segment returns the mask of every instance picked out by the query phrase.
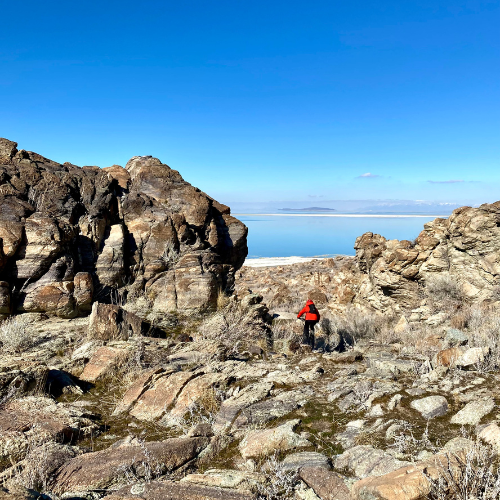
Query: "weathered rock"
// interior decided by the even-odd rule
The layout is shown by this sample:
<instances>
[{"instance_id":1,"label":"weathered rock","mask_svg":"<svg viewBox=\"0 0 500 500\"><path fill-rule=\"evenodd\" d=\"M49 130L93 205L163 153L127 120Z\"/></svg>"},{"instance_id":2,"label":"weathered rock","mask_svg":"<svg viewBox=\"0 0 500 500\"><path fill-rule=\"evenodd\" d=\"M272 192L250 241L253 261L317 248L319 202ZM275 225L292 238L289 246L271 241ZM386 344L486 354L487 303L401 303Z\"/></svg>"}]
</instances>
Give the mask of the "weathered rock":
<instances>
[{"instance_id":1,"label":"weathered rock","mask_svg":"<svg viewBox=\"0 0 500 500\"><path fill-rule=\"evenodd\" d=\"M424 461L409 465L377 477L367 477L355 483L351 489L351 500L421 500L427 497L431 490L429 478L436 480L442 474L443 470L450 470L452 474L457 474L465 459L464 455L444 454L435 455Z\"/></svg>"},{"instance_id":2,"label":"weathered rock","mask_svg":"<svg viewBox=\"0 0 500 500\"><path fill-rule=\"evenodd\" d=\"M498 425L493 422L485 427L479 432L478 437L482 440L490 445L500 454L500 429Z\"/></svg>"},{"instance_id":3,"label":"weathered rock","mask_svg":"<svg viewBox=\"0 0 500 500\"><path fill-rule=\"evenodd\" d=\"M144 325L142 320L136 315L116 305L93 302L90 318L88 336L89 339L109 340L125 340L134 335L140 335L143 333Z\"/></svg>"},{"instance_id":4,"label":"weathered rock","mask_svg":"<svg viewBox=\"0 0 500 500\"><path fill-rule=\"evenodd\" d=\"M264 474L259 473L225 469L209 469L203 474L190 474L181 479L181 483L192 483L222 488L228 488L240 490L250 491L254 490L257 485L265 482L266 478Z\"/></svg>"},{"instance_id":5,"label":"weathered rock","mask_svg":"<svg viewBox=\"0 0 500 500\"><path fill-rule=\"evenodd\" d=\"M489 348L476 347L468 349L464 352L462 354L455 362L456 366L464 368L473 368L477 366L484 361L485 357L489 352Z\"/></svg>"},{"instance_id":6,"label":"weathered rock","mask_svg":"<svg viewBox=\"0 0 500 500\"><path fill-rule=\"evenodd\" d=\"M29 396L24 398L8 401L0 410L0 460L10 457L17 460L22 459L30 444L41 444L47 441L67 442L85 436L98 428L93 415L68 404L56 402L49 398Z\"/></svg>"},{"instance_id":7,"label":"weathered rock","mask_svg":"<svg viewBox=\"0 0 500 500\"><path fill-rule=\"evenodd\" d=\"M429 419L441 416L448 412L448 404L446 399L442 396L429 396L422 399L415 400L411 402L410 406L419 412L425 419Z\"/></svg>"},{"instance_id":8,"label":"weathered rock","mask_svg":"<svg viewBox=\"0 0 500 500\"><path fill-rule=\"evenodd\" d=\"M421 468L413 466L408 466L378 477L367 477L355 483L351 489L351 500L419 500L426 497L430 490L429 481L423 473Z\"/></svg>"},{"instance_id":9,"label":"weathered rock","mask_svg":"<svg viewBox=\"0 0 500 500\"><path fill-rule=\"evenodd\" d=\"M210 487L201 485L187 483L179 483L168 481L158 482L154 481L149 483L139 483L135 485L125 487L114 493L103 498L103 500L206 500L255 500L255 496L250 494L237 491L232 491L228 489Z\"/></svg>"},{"instance_id":10,"label":"weathered rock","mask_svg":"<svg viewBox=\"0 0 500 500\"><path fill-rule=\"evenodd\" d=\"M312 488L317 495L323 500L344 500L348 499L350 494L349 490L341 476L322 467L314 466L307 466L301 468L299 472L300 477L308 486Z\"/></svg>"},{"instance_id":11,"label":"weathered rock","mask_svg":"<svg viewBox=\"0 0 500 500\"><path fill-rule=\"evenodd\" d=\"M240 429L253 425L261 426L273 420L284 416L302 406L313 396L314 392L312 388L308 387L295 390L284 392L274 397L253 404L243 409L234 422L234 427Z\"/></svg>"},{"instance_id":12,"label":"weathered rock","mask_svg":"<svg viewBox=\"0 0 500 500\"><path fill-rule=\"evenodd\" d=\"M146 442L141 445L112 448L92 453L87 453L69 460L58 470L53 483L53 490L59 494L70 492L76 493L81 491L96 490L119 486L127 482L127 473L133 472L137 478L146 476L148 472L144 466L145 462L157 474L173 471L197 456L202 449L208 444L208 438L174 438L158 442Z\"/></svg>"},{"instance_id":13,"label":"weathered rock","mask_svg":"<svg viewBox=\"0 0 500 500\"><path fill-rule=\"evenodd\" d=\"M95 296L111 299L117 288L134 289L127 302L127 308L140 314L144 318L154 311L161 323L170 311L207 308L215 304L218 289L230 288L234 281L234 272L242 265L247 253L246 237L248 229L230 214L230 210L183 180L179 173L151 157L133 157L125 169L117 165L104 169L93 167L80 168L68 163L62 165L31 152L17 150L16 143L0 138L0 200L2 207L0 218L0 270L4 270L2 280L8 284L0 298L4 309L8 309L7 298L15 287L15 294L12 298L18 312L42 312L68 318L87 313Z\"/></svg>"},{"instance_id":14,"label":"weathered rock","mask_svg":"<svg viewBox=\"0 0 500 500\"><path fill-rule=\"evenodd\" d=\"M114 410L113 414L116 415L129 411L138 400L143 393L149 388L152 382L160 376L165 374L164 369L158 368L160 369L149 370L141 374L126 391L121 401Z\"/></svg>"},{"instance_id":15,"label":"weathered rock","mask_svg":"<svg viewBox=\"0 0 500 500\"><path fill-rule=\"evenodd\" d=\"M464 351L464 348L458 347L450 347L452 348L445 349L437 353L434 365L438 367L440 366L449 367L457 366L456 365L457 360L461 357Z\"/></svg>"},{"instance_id":16,"label":"weathered rock","mask_svg":"<svg viewBox=\"0 0 500 500\"><path fill-rule=\"evenodd\" d=\"M485 398L487 399L482 399L468 403L467 405L451 418L451 423L462 425L477 425L483 417L490 413L495 408L495 401L491 398Z\"/></svg>"},{"instance_id":17,"label":"weathered rock","mask_svg":"<svg viewBox=\"0 0 500 500\"><path fill-rule=\"evenodd\" d=\"M310 468L320 468L330 470L331 468L329 457L317 452L298 452L287 455L282 461L282 465L285 469L298 471L300 469L305 467Z\"/></svg>"},{"instance_id":18,"label":"weathered rock","mask_svg":"<svg viewBox=\"0 0 500 500\"><path fill-rule=\"evenodd\" d=\"M369 476L378 476L383 475L400 468L408 464L408 462L401 461L396 459L384 451L365 445L358 445L346 451L335 459L335 468L338 470L347 470L353 473L356 477L363 478Z\"/></svg>"},{"instance_id":19,"label":"weathered rock","mask_svg":"<svg viewBox=\"0 0 500 500\"><path fill-rule=\"evenodd\" d=\"M97 349L85 367L84 370L80 376L80 379L88 382L94 382L103 377L110 375L114 368L127 357L128 351L124 349L104 346Z\"/></svg>"},{"instance_id":20,"label":"weathered rock","mask_svg":"<svg viewBox=\"0 0 500 500\"><path fill-rule=\"evenodd\" d=\"M235 395L222 402L220 409L214 424L214 428L219 431L231 425L240 411L248 407L254 403L265 398L273 387L273 383L265 381L249 385Z\"/></svg>"},{"instance_id":21,"label":"weathered rock","mask_svg":"<svg viewBox=\"0 0 500 500\"><path fill-rule=\"evenodd\" d=\"M291 420L275 428L254 431L250 431L247 435L241 442L239 446L240 453L244 458L248 458L266 456L272 454L277 451L286 451L297 448L310 446L311 444L308 440L295 433L294 430L299 424L301 420Z\"/></svg>"},{"instance_id":22,"label":"weathered rock","mask_svg":"<svg viewBox=\"0 0 500 500\"><path fill-rule=\"evenodd\" d=\"M129 413L140 420L154 420L160 418L171 406L186 383L196 376L193 372L179 372L166 376L162 376L155 381L152 387L147 390L140 396L135 405Z\"/></svg>"},{"instance_id":23,"label":"weathered rock","mask_svg":"<svg viewBox=\"0 0 500 500\"><path fill-rule=\"evenodd\" d=\"M170 413L173 417L178 418L183 417L188 411L190 407L203 406L204 405L203 400L206 398L215 398L214 390L225 385L229 377L227 375L219 373L208 373L188 382L179 395L175 404ZM210 408L201 408L203 409L210 410ZM209 400L208 405L212 404Z\"/></svg>"}]
</instances>

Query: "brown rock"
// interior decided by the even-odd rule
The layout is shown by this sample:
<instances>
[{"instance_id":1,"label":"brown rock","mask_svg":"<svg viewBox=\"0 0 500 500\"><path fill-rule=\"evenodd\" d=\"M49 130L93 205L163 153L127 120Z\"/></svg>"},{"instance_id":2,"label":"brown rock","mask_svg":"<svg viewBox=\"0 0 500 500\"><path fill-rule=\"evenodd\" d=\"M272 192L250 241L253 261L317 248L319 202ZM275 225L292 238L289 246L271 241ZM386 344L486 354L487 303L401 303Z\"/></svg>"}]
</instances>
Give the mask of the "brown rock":
<instances>
[{"instance_id":1,"label":"brown rock","mask_svg":"<svg viewBox=\"0 0 500 500\"><path fill-rule=\"evenodd\" d=\"M115 348L103 346L98 349L93 355L89 361L79 379L89 382L94 382L99 379L110 374L111 372L119 363L125 359L128 353L127 350L119 348Z\"/></svg>"},{"instance_id":2,"label":"brown rock","mask_svg":"<svg viewBox=\"0 0 500 500\"><path fill-rule=\"evenodd\" d=\"M57 403L50 398L29 396L7 402L0 410L0 461L8 457L18 460L23 457L29 445L28 435L33 442L41 443L50 440L60 442L70 441L81 437L88 432L95 431L98 426L89 417L93 416L67 404Z\"/></svg>"},{"instance_id":3,"label":"brown rock","mask_svg":"<svg viewBox=\"0 0 500 500\"><path fill-rule=\"evenodd\" d=\"M246 239L247 229L241 222L231 216L228 209L182 179L179 173L152 157L135 157L123 168L117 165L104 169L93 167L80 168L69 163L60 164L35 153L17 149L16 143L0 138L0 269L6 270L2 278L12 291L22 280L23 288L15 299L19 312L45 312L64 317L87 313L93 300L92 284L98 285L98 291L104 303L120 287L134 288L127 305L144 319L153 309L161 324L165 315L178 309L205 309L215 304L217 289L232 288L235 270L242 266L247 253ZM168 280L145 301L145 284L151 287L168 272Z\"/></svg>"},{"instance_id":4,"label":"brown rock","mask_svg":"<svg viewBox=\"0 0 500 500\"><path fill-rule=\"evenodd\" d=\"M443 366L447 367L454 366L457 360L460 358L464 351L464 348L458 347L453 347L446 349L442 350L437 354L436 359L436 366Z\"/></svg>"},{"instance_id":5,"label":"brown rock","mask_svg":"<svg viewBox=\"0 0 500 500\"><path fill-rule=\"evenodd\" d=\"M93 284L92 275L87 272L80 272L75 275L74 280L74 296L76 303L76 305L80 311L90 311L91 309L93 297Z\"/></svg>"},{"instance_id":6,"label":"brown rock","mask_svg":"<svg viewBox=\"0 0 500 500\"><path fill-rule=\"evenodd\" d=\"M300 478L323 500L344 500L349 498L349 490L341 476L322 467L302 467L299 472Z\"/></svg>"},{"instance_id":7,"label":"brown rock","mask_svg":"<svg viewBox=\"0 0 500 500\"><path fill-rule=\"evenodd\" d=\"M58 471L54 478L53 489L57 494L107 488L125 483L127 476L127 468L134 471L137 477L143 477L147 473L142 464L147 463L152 470L163 474L174 470L196 457L201 450L208 444L209 439L201 438L174 438L159 442L149 442L134 446L127 445L78 456L65 463Z\"/></svg>"},{"instance_id":8,"label":"brown rock","mask_svg":"<svg viewBox=\"0 0 500 500\"><path fill-rule=\"evenodd\" d=\"M129 411L139 398L149 387L156 375L160 374L164 371L161 369L149 370L140 375L132 385L128 389L125 393L121 401L117 406L113 414L116 415Z\"/></svg>"},{"instance_id":9,"label":"brown rock","mask_svg":"<svg viewBox=\"0 0 500 500\"><path fill-rule=\"evenodd\" d=\"M142 329L142 320L134 314L125 310L119 306L111 304L105 304L94 302L90 317L88 335L88 339L111 340L126 340L133 335L141 335Z\"/></svg>"},{"instance_id":10,"label":"brown rock","mask_svg":"<svg viewBox=\"0 0 500 500\"><path fill-rule=\"evenodd\" d=\"M9 315L11 311L10 290L8 282L0 281L0 316Z\"/></svg>"},{"instance_id":11,"label":"brown rock","mask_svg":"<svg viewBox=\"0 0 500 500\"><path fill-rule=\"evenodd\" d=\"M103 500L254 500L255 496L251 494L227 489L204 486L196 484L190 484L167 481L157 482L153 481L151 483L129 486L123 488L111 495L105 497Z\"/></svg>"}]
</instances>

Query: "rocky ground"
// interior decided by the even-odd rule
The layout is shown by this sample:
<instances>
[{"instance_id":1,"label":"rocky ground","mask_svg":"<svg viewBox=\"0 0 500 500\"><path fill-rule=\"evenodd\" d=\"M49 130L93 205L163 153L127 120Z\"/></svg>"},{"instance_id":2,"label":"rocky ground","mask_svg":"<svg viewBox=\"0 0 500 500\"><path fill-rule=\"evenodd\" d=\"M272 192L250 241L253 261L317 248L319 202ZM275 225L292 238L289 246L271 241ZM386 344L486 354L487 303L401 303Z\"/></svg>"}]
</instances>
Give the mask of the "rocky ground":
<instances>
[{"instance_id":1,"label":"rocky ground","mask_svg":"<svg viewBox=\"0 0 500 500\"><path fill-rule=\"evenodd\" d=\"M474 347L469 334L444 323L426 338L431 350L415 349L400 342L382 343L374 336L361 338L339 353L339 331L317 330L325 352L313 353L296 343L301 326L284 311L269 310L255 294L247 293L238 299L228 297L215 314L184 321L183 327L167 338L132 335L126 341L106 338L110 325L105 306L95 306L91 318L57 319L31 312L1 325L30 338L16 354L13 344L3 348L0 369L2 403L0 411L0 477L6 498L37 498L41 493L52 499L212 499L346 499L406 499L431 498L438 482L432 480L449 467L459 476L467 453L485 454L500 451L500 430L498 424L499 374L486 363L491 354L484 348ZM223 339L240 342L236 347Z\"/></svg>"}]
</instances>

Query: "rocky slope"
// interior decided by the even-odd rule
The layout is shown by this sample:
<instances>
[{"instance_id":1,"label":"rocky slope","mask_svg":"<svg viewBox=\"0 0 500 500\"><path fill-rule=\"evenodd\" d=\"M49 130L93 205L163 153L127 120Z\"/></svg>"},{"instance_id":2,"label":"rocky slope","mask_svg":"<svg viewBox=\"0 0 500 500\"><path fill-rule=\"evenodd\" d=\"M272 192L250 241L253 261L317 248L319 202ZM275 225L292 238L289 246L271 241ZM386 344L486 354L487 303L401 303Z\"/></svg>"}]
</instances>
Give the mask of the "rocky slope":
<instances>
[{"instance_id":1,"label":"rocky slope","mask_svg":"<svg viewBox=\"0 0 500 500\"><path fill-rule=\"evenodd\" d=\"M94 300L129 302L130 307L143 316L153 313L157 322L168 312L207 309L215 304L218 291L232 288L235 270L241 266L247 254L246 236L247 228L230 214L230 210L183 180L179 173L153 157L133 157L124 168L117 165L108 168L78 167L69 163L60 164L28 151L18 150L15 142L0 138L0 314L27 312L41 312L65 318L69 318L88 313ZM135 309L132 304L139 299L140 303Z\"/></svg>"}]
</instances>

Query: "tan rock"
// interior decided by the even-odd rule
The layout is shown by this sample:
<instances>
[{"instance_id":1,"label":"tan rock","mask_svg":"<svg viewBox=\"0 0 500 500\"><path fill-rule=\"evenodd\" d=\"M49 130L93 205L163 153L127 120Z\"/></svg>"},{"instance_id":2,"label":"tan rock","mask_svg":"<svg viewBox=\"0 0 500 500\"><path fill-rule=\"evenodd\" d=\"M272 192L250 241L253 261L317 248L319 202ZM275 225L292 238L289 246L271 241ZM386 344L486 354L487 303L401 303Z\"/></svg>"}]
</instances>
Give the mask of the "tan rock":
<instances>
[{"instance_id":1,"label":"tan rock","mask_svg":"<svg viewBox=\"0 0 500 500\"><path fill-rule=\"evenodd\" d=\"M492 446L497 450L497 453L500 453L500 429L498 425L493 422L482 429L478 436L482 440Z\"/></svg>"},{"instance_id":2,"label":"tan rock","mask_svg":"<svg viewBox=\"0 0 500 500\"><path fill-rule=\"evenodd\" d=\"M228 375L217 373L208 373L188 382L178 397L174 407L170 412L173 417L179 418L184 416L192 405L197 406L209 405L209 407L203 409L212 410L212 405L218 402L209 400L208 402L202 401L206 398L212 399L216 396L212 392L217 388L223 386L228 379Z\"/></svg>"},{"instance_id":3,"label":"tan rock","mask_svg":"<svg viewBox=\"0 0 500 500\"><path fill-rule=\"evenodd\" d=\"M175 400L182 389L190 380L197 375L192 372L178 372L170 375L161 377L155 381L153 386L141 395L133 409L129 413L140 420L154 420L159 418L168 410Z\"/></svg>"},{"instance_id":4,"label":"tan rock","mask_svg":"<svg viewBox=\"0 0 500 500\"><path fill-rule=\"evenodd\" d=\"M125 349L102 346L93 355L85 367L84 370L80 376L80 379L89 382L94 382L100 378L109 375L115 367L127 357L128 351Z\"/></svg>"},{"instance_id":5,"label":"tan rock","mask_svg":"<svg viewBox=\"0 0 500 500\"><path fill-rule=\"evenodd\" d=\"M461 356L464 351L464 348L458 347L454 347L446 349L441 351L437 354L436 361L436 366L444 366L446 367L455 366L456 362Z\"/></svg>"},{"instance_id":6,"label":"tan rock","mask_svg":"<svg viewBox=\"0 0 500 500\"><path fill-rule=\"evenodd\" d=\"M276 452L281 452L304 447L311 446L311 443L306 439L295 433L294 430L299 424L301 420L291 420L277 427L268 429L254 431L250 431L247 435L241 442L239 446L240 452L244 459L270 455Z\"/></svg>"},{"instance_id":7,"label":"tan rock","mask_svg":"<svg viewBox=\"0 0 500 500\"><path fill-rule=\"evenodd\" d=\"M124 229L122 224L115 224L110 227L109 234L105 239L103 249L96 262L96 273L100 281L103 285L114 286L121 286L124 275Z\"/></svg>"},{"instance_id":8,"label":"tan rock","mask_svg":"<svg viewBox=\"0 0 500 500\"><path fill-rule=\"evenodd\" d=\"M80 272L75 275L74 280L74 290L73 294L76 302L76 305L80 311L88 311L91 309L93 296L93 282L91 274L87 272Z\"/></svg>"},{"instance_id":9,"label":"tan rock","mask_svg":"<svg viewBox=\"0 0 500 500\"><path fill-rule=\"evenodd\" d=\"M164 371L160 367L159 369L149 370L140 375L126 391L122 399L115 409L112 415L118 415L126 412L130 410L144 392L148 389L154 378L155 378Z\"/></svg>"}]
</instances>

